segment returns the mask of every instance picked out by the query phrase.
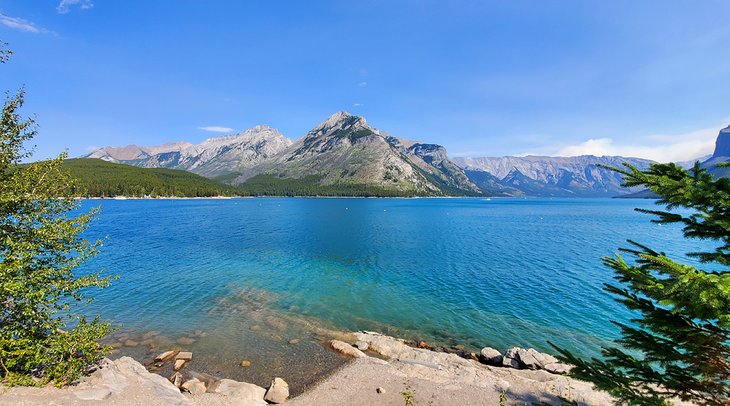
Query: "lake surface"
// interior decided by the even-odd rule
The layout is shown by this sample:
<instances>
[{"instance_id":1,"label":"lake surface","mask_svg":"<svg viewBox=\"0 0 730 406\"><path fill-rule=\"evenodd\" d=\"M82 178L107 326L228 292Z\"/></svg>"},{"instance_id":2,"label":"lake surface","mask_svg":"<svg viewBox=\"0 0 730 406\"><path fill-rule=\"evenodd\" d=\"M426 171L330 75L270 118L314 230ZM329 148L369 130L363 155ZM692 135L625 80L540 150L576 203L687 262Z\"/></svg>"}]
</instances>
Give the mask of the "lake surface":
<instances>
[{"instance_id":1,"label":"lake surface","mask_svg":"<svg viewBox=\"0 0 730 406\"><path fill-rule=\"evenodd\" d=\"M175 344L194 350L196 370L266 385L274 374L295 382L294 393L344 361L321 345L334 331L371 330L441 345L463 345L473 350L489 345L502 351L513 345L549 351L548 340L584 355L598 355L599 346L616 337L618 331L608 320L628 320L629 314L602 290L603 283L612 281L612 272L601 265L600 257L613 254L630 238L670 254L688 252L703 245L682 239L680 228L649 223L650 216L634 212L633 207L656 208L652 200L596 199L348 199L258 198L222 200L171 200L83 201L83 208L100 206L102 211L86 236L105 239L101 254L84 268L120 275L110 288L94 292L96 299L87 310L123 325L112 341L134 341L142 345L121 347L120 351L144 359ZM252 362L251 368L238 365L243 358Z\"/></svg>"}]
</instances>

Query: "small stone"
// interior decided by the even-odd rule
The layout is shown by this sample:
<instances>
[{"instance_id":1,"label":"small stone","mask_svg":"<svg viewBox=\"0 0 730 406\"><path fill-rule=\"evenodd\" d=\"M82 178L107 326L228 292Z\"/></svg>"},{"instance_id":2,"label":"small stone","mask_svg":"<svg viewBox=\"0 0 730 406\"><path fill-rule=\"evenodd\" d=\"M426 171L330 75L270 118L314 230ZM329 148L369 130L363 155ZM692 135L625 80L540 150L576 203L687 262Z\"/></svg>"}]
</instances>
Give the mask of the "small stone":
<instances>
[{"instance_id":1,"label":"small stone","mask_svg":"<svg viewBox=\"0 0 730 406\"><path fill-rule=\"evenodd\" d=\"M177 360L181 360L188 361L192 360L193 356L192 352L187 352L183 351L185 352L179 352L175 355L175 359Z\"/></svg>"},{"instance_id":2,"label":"small stone","mask_svg":"<svg viewBox=\"0 0 730 406\"><path fill-rule=\"evenodd\" d=\"M275 377L272 382L263 399L271 403L279 404L284 403L289 396L289 388L287 383L282 379L278 377Z\"/></svg>"},{"instance_id":3,"label":"small stone","mask_svg":"<svg viewBox=\"0 0 730 406\"><path fill-rule=\"evenodd\" d=\"M291 339L289 342L290 345L298 345L300 343L300 339Z\"/></svg>"},{"instance_id":4,"label":"small stone","mask_svg":"<svg viewBox=\"0 0 730 406\"><path fill-rule=\"evenodd\" d=\"M251 361L247 360L242 360L244 361L241 361L240 365L243 367L249 367L251 365Z\"/></svg>"},{"instance_id":5,"label":"small stone","mask_svg":"<svg viewBox=\"0 0 730 406\"><path fill-rule=\"evenodd\" d=\"M175 373L170 379L170 380L176 387L180 388L182 384L184 379L183 375L179 372L175 372Z\"/></svg>"},{"instance_id":6,"label":"small stone","mask_svg":"<svg viewBox=\"0 0 730 406\"><path fill-rule=\"evenodd\" d=\"M176 341L177 344L184 345L189 345L193 344L196 340L192 338L188 337L182 337L177 340Z\"/></svg>"},{"instance_id":7,"label":"small stone","mask_svg":"<svg viewBox=\"0 0 730 406\"><path fill-rule=\"evenodd\" d=\"M175 362L173 367L174 371L178 371L183 368L187 361L182 359L177 359Z\"/></svg>"},{"instance_id":8,"label":"small stone","mask_svg":"<svg viewBox=\"0 0 730 406\"><path fill-rule=\"evenodd\" d=\"M376 390L376 391L378 394L382 394L385 393L385 389L381 387L378 387Z\"/></svg>"},{"instance_id":9,"label":"small stone","mask_svg":"<svg viewBox=\"0 0 730 406\"><path fill-rule=\"evenodd\" d=\"M422 348L423 349L428 348L428 343L424 341L419 341L418 344L418 348Z\"/></svg>"},{"instance_id":10,"label":"small stone","mask_svg":"<svg viewBox=\"0 0 730 406\"><path fill-rule=\"evenodd\" d=\"M174 357L179 353L179 350L169 350L171 351L166 351L156 356L154 360L157 362L166 362L170 360Z\"/></svg>"},{"instance_id":11,"label":"small stone","mask_svg":"<svg viewBox=\"0 0 730 406\"><path fill-rule=\"evenodd\" d=\"M135 347L139 345L140 344L136 341L132 340L127 340L124 342L124 346L129 347Z\"/></svg>"},{"instance_id":12,"label":"small stone","mask_svg":"<svg viewBox=\"0 0 730 406\"><path fill-rule=\"evenodd\" d=\"M480 352L480 360L484 363L488 365L501 366L503 358L501 353L497 350L493 348L489 347L484 347Z\"/></svg>"},{"instance_id":13,"label":"small stone","mask_svg":"<svg viewBox=\"0 0 730 406\"><path fill-rule=\"evenodd\" d=\"M355 343L356 348L357 348L362 351L364 351L368 350L369 346L369 345L367 342L360 340Z\"/></svg>"}]
</instances>

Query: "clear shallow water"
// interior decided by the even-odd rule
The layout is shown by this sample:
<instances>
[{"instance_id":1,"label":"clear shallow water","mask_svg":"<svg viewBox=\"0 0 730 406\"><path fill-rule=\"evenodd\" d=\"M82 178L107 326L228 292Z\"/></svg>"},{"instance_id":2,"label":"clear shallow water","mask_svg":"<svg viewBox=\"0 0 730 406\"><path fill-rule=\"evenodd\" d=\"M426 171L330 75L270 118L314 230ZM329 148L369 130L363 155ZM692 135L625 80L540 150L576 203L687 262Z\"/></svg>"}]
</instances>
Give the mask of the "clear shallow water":
<instances>
[{"instance_id":1,"label":"clear shallow water","mask_svg":"<svg viewBox=\"0 0 730 406\"><path fill-rule=\"evenodd\" d=\"M596 355L600 345L618 334L608 320L625 320L630 316L600 288L611 279L611 271L601 266L600 257L613 254L629 238L669 253L689 252L702 244L682 239L680 228L650 224L650 216L634 212L633 207L656 208L651 200L593 199L333 199L261 198L257 199L85 201L83 207L101 206L102 211L88 233L88 238L106 238L101 254L89 264L88 269L102 268L120 277L110 288L94 293L97 298L87 311L121 323L138 342L145 331L159 331L164 338L143 354L142 346L124 350L139 357L147 357L181 337L191 335L199 370L265 384L273 373L307 384L306 376L326 372L341 361L320 346L328 328L335 330L370 330L447 345L463 344L470 348L523 346L549 351L548 340L584 355ZM238 366L242 358L253 361L250 369Z\"/></svg>"}]
</instances>

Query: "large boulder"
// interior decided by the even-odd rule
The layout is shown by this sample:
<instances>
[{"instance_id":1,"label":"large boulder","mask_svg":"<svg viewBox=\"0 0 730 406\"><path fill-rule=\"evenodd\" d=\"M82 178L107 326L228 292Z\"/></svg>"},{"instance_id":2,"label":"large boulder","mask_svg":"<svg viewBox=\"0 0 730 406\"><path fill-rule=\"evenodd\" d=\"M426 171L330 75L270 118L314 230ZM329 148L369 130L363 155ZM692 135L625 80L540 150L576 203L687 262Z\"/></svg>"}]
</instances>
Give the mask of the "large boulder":
<instances>
[{"instance_id":1,"label":"large boulder","mask_svg":"<svg viewBox=\"0 0 730 406\"><path fill-rule=\"evenodd\" d=\"M542 369L543 365L538 360L535 356L536 351L531 349L527 350L519 348L516 353L519 364L520 369L528 369L535 370Z\"/></svg>"},{"instance_id":2,"label":"large boulder","mask_svg":"<svg viewBox=\"0 0 730 406\"><path fill-rule=\"evenodd\" d=\"M222 379L214 383L208 388L208 392L222 394L229 398L230 404L236 406L267 406L268 404L264 399L266 389L253 384L226 379Z\"/></svg>"},{"instance_id":3,"label":"large boulder","mask_svg":"<svg viewBox=\"0 0 730 406\"><path fill-rule=\"evenodd\" d=\"M504 355L502 361L502 366L507 367L518 369L520 368L520 363L518 355L518 351L522 349L514 347L507 350Z\"/></svg>"},{"instance_id":4,"label":"large boulder","mask_svg":"<svg viewBox=\"0 0 730 406\"><path fill-rule=\"evenodd\" d=\"M498 366L502 366L503 357L501 353L497 350L490 347L486 347L481 350L479 355L480 361L488 365Z\"/></svg>"},{"instance_id":5,"label":"large boulder","mask_svg":"<svg viewBox=\"0 0 730 406\"><path fill-rule=\"evenodd\" d=\"M285 402L289 396L289 388L287 383L282 379L276 376L272 381L272 382L264 397L264 400L276 404L280 404Z\"/></svg>"}]
</instances>

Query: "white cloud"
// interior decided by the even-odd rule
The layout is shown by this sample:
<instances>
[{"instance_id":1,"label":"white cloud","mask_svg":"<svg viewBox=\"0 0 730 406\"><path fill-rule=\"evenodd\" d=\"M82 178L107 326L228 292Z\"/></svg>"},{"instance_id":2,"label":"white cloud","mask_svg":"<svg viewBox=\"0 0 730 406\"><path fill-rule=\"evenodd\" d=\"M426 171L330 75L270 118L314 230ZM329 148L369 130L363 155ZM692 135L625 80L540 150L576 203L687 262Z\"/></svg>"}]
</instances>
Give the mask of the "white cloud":
<instances>
[{"instance_id":1,"label":"white cloud","mask_svg":"<svg viewBox=\"0 0 730 406\"><path fill-rule=\"evenodd\" d=\"M79 9L84 10L92 8L94 5L91 0L61 0L56 9L58 13L63 14L70 12L73 6L78 6Z\"/></svg>"},{"instance_id":2,"label":"white cloud","mask_svg":"<svg viewBox=\"0 0 730 406\"><path fill-rule=\"evenodd\" d=\"M368 86L368 82L367 81L363 81L358 83L358 86L363 87L364 87Z\"/></svg>"},{"instance_id":3,"label":"white cloud","mask_svg":"<svg viewBox=\"0 0 730 406\"><path fill-rule=\"evenodd\" d=\"M589 139L579 144L563 146L556 151L554 155L561 156L570 156L587 155L636 157L648 159L660 162L676 162L692 160L712 153L719 130L723 126L701 129L681 134L654 134L638 137L631 143L620 143L611 138L603 138Z\"/></svg>"},{"instance_id":4,"label":"white cloud","mask_svg":"<svg viewBox=\"0 0 730 406\"><path fill-rule=\"evenodd\" d=\"M361 103L353 103L354 108L355 107L359 107L364 105Z\"/></svg>"},{"instance_id":5,"label":"white cloud","mask_svg":"<svg viewBox=\"0 0 730 406\"><path fill-rule=\"evenodd\" d=\"M16 17L11 17L4 14L0 12L0 24L4 25L10 28L26 32L35 33L40 33L49 32L49 31L37 26L33 23L24 19Z\"/></svg>"},{"instance_id":6,"label":"white cloud","mask_svg":"<svg viewBox=\"0 0 730 406\"><path fill-rule=\"evenodd\" d=\"M211 132L222 133L229 133L234 131L234 129L226 127L218 126L204 126L202 127L198 127L198 129L205 131Z\"/></svg>"}]
</instances>

